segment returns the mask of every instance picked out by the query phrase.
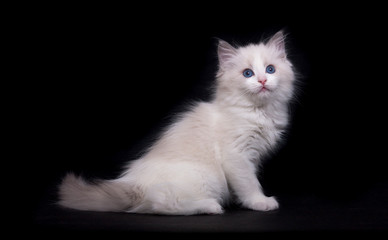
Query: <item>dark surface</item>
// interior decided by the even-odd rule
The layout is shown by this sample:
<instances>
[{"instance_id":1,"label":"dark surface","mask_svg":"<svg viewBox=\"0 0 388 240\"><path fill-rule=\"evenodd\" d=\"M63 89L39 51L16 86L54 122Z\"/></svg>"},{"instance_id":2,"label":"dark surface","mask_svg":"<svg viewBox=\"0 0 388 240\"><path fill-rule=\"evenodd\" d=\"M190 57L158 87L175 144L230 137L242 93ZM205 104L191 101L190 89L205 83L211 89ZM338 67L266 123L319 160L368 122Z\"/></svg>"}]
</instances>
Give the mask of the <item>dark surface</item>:
<instances>
[{"instance_id":1,"label":"dark surface","mask_svg":"<svg viewBox=\"0 0 388 240\"><path fill-rule=\"evenodd\" d=\"M35 222L35 230L42 234L61 232L70 234L111 233L123 233L127 232L142 233L248 233L291 233L298 234L319 232L324 233L359 233L364 234L379 233L381 237L388 233L388 196L387 191L388 183L371 185L368 191L359 194L350 199L333 196L329 198L308 195L300 196L279 196L280 207L277 211L260 212L243 209L234 206L226 208L226 212L222 215L172 216L146 215L138 214L87 212L61 208L52 204L43 204L39 210Z\"/></svg>"},{"instance_id":2,"label":"dark surface","mask_svg":"<svg viewBox=\"0 0 388 240\"><path fill-rule=\"evenodd\" d=\"M8 169L10 173L24 172L16 189L23 202L16 208L28 213L27 225L40 234L72 233L173 232L252 232L256 233L323 232L387 232L388 187L386 147L387 129L385 76L386 62L380 58L387 55L384 13L380 14L376 5L370 4L371 8L344 5L343 10L339 6L293 7L280 10L278 5L267 3L266 9L234 5L228 10L219 7L167 6L118 8L111 9L105 6L69 7L62 6L43 11L29 11L32 16L22 20L14 41L22 52L20 59L27 65L17 71L28 75L16 82L19 95L15 95L11 98L21 102L14 112L23 114L13 122L22 133L13 135L19 142L12 159L17 166ZM217 37L233 43L246 44L270 35L283 28L288 33L287 42L289 56L299 74L298 94L291 107L291 125L284 144L263 165L259 177L267 194L278 196L281 209L273 212L262 213L231 207L221 216L161 216L82 212L59 208L54 205L57 185L66 172L74 172L90 179L100 178L104 179L113 178L121 172L123 164L137 157L173 118L176 113L182 111L192 101L210 99L210 90L217 66L216 49ZM26 156L20 156L19 151L25 152Z\"/></svg>"}]
</instances>

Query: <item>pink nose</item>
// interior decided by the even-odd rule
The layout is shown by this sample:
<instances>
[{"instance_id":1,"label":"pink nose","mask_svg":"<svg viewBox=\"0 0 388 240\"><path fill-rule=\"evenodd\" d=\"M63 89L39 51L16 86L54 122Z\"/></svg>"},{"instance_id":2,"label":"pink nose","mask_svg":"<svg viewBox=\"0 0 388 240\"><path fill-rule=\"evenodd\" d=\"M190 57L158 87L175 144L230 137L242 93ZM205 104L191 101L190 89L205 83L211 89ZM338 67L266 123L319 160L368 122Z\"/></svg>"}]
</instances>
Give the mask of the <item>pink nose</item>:
<instances>
[{"instance_id":1,"label":"pink nose","mask_svg":"<svg viewBox=\"0 0 388 240\"><path fill-rule=\"evenodd\" d=\"M263 78L265 79L260 79L257 81L263 85L266 83L267 79Z\"/></svg>"}]
</instances>

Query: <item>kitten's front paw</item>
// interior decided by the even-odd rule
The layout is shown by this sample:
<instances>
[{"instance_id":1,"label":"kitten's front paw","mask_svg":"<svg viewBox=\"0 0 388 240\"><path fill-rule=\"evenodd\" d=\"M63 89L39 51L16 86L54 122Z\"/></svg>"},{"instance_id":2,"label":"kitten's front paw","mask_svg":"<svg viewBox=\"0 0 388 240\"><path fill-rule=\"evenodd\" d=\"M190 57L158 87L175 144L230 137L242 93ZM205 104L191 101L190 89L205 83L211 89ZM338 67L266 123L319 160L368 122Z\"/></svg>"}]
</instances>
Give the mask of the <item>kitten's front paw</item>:
<instances>
[{"instance_id":1,"label":"kitten's front paw","mask_svg":"<svg viewBox=\"0 0 388 240\"><path fill-rule=\"evenodd\" d=\"M262 211L267 211L274 210L279 208L279 204L275 198L273 197L267 197L263 196L261 197L255 198L255 199L245 203L244 205L248 208L253 210Z\"/></svg>"}]
</instances>

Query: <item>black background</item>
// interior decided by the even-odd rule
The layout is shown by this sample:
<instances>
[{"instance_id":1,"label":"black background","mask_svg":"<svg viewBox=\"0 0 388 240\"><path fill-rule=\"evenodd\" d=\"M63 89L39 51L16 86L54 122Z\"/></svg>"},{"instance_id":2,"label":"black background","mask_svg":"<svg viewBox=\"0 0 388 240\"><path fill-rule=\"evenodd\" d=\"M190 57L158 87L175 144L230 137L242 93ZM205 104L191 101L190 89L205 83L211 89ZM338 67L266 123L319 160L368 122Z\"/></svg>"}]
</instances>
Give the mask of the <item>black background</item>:
<instances>
[{"instance_id":1,"label":"black background","mask_svg":"<svg viewBox=\"0 0 388 240\"><path fill-rule=\"evenodd\" d=\"M21 60L29 66L23 69L30 75L21 86L25 97L21 102L27 119L17 123L26 128L23 140L28 157L30 193L34 207L48 192L52 194L56 185L66 172L72 171L89 178L112 178L118 175L126 162L137 157L172 120L175 114L184 110L189 102L210 99L210 90L217 67L216 47L217 37L238 45L258 41L283 28L286 32L289 57L299 75L298 91L291 107L292 120L286 143L264 163L260 178L267 193L271 195L312 195L332 201L346 201L360 197L376 184L387 181L385 147L386 139L385 72L386 40L382 18L376 10L351 6L342 8L327 6L285 8L281 10L270 4L264 8L249 6L232 6L228 10L215 6L188 6L135 6L106 8L102 6L72 7L59 6L34 14L29 18L21 21L21 36L17 42L25 51Z\"/></svg>"}]
</instances>

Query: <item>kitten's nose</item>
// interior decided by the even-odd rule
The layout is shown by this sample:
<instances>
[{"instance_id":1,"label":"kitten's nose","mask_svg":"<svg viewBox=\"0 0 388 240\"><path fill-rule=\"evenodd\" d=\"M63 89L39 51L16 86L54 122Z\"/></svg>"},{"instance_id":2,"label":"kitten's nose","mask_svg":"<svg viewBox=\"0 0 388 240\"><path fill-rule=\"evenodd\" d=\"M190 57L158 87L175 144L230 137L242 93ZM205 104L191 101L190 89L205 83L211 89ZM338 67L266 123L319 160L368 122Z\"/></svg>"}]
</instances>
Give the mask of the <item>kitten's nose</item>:
<instances>
[{"instance_id":1,"label":"kitten's nose","mask_svg":"<svg viewBox=\"0 0 388 240\"><path fill-rule=\"evenodd\" d=\"M263 85L266 83L267 79L265 78L263 79L258 79L258 82L262 84Z\"/></svg>"}]
</instances>

